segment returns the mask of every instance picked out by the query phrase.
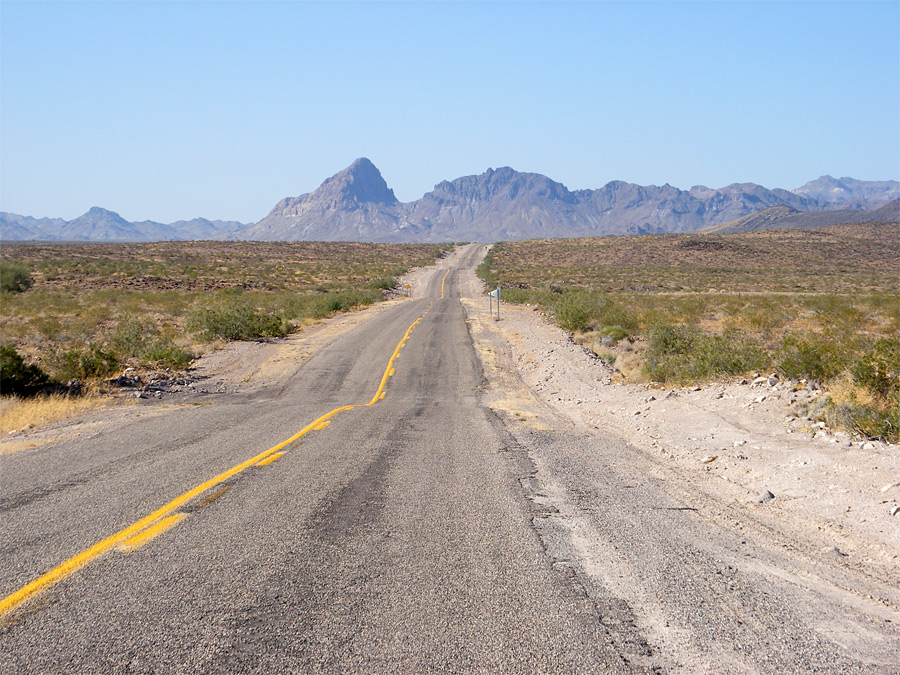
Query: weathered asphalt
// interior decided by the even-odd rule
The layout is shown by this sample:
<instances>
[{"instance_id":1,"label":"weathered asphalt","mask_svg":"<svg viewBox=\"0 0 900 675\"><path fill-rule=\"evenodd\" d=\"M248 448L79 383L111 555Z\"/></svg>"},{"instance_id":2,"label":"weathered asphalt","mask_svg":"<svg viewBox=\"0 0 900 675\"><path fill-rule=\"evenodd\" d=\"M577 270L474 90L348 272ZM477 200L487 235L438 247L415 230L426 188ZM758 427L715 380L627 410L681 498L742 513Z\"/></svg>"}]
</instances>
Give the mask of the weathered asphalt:
<instances>
[{"instance_id":1,"label":"weathered asphalt","mask_svg":"<svg viewBox=\"0 0 900 675\"><path fill-rule=\"evenodd\" d=\"M536 507L524 496L520 479L530 471L529 461L492 413L479 404L480 366L468 336L454 271L432 278L426 298L404 303L373 318L302 363L286 388L245 396L223 396L215 405L193 406L139 419L115 431L3 458L0 594L6 595L203 482L277 444L334 407L370 401L389 358L411 323L424 314L397 359L382 402L337 414L326 428L308 433L270 465L249 468L177 510L187 515L174 527L133 552L109 551L0 618L0 673L140 673L419 672L629 672L629 666L601 622L594 605L570 571L553 564L532 523Z\"/></svg>"}]
</instances>

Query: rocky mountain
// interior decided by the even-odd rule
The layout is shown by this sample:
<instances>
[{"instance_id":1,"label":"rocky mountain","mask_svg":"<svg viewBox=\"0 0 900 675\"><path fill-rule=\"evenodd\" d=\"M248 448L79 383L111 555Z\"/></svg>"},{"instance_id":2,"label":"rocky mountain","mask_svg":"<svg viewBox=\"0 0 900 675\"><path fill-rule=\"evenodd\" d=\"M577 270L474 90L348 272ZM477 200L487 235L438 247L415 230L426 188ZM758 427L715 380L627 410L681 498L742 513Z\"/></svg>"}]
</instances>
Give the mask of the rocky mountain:
<instances>
[{"instance_id":1,"label":"rocky mountain","mask_svg":"<svg viewBox=\"0 0 900 675\"><path fill-rule=\"evenodd\" d=\"M371 160L363 158L324 182L316 191L280 201L263 221L224 237L229 239L256 240L463 241L488 241L692 231L724 223L775 207L806 213L848 208L846 202L819 199L800 190L769 189L752 183L734 184L718 189L696 186L687 191L670 186L643 186L615 180L598 189L570 191L566 186L540 174L519 172L507 167L439 183L420 199L406 204L398 201ZM864 194L880 201L890 181L879 187L850 179L843 179L859 205L871 206Z\"/></svg>"},{"instance_id":2,"label":"rocky mountain","mask_svg":"<svg viewBox=\"0 0 900 675\"><path fill-rule=\"evenodd\" d=\"M67 221L57 218L43 218L37 219L33 217L4 212L0 212L0 239L7 241L18 240L38 240L47 239L46 232L54 231L65 225Z\"/></svg>"},{"instance_id":3,"label":"rocky mountain","mask_svg":"<svg viewBox=\"0 0 900 675\"><path fill-rule=\"evenodd\" d=\"M738 231L775 227L811 227L838 222L858 222L875 218L866 211L879 208L900 197L898 181L860 181L850 178L822 177L795 190L771 189L749 182L714 189L699 185L683 191L670 185L656 186L613 181L595 190L573 190L540 174L519 172L506 166L440 183L416 202L401 203L370 159L360 158L307 194L281 199L263 220L248 226L232 221L193 220L164 224L151 221L129 222L113 212L96 207L72 221L0 213L0 240L142 241L209 239L285 241L299 240L397 242L492 241L694 231L719 226Z\"/></svg>"},{"instance_id":4,"label":"rocky mountain","mask_svg":"<svg viewBox=\"0 0 900 675\"><path fill-rule=\"evenodd\" d=\"M719 225L702 229L703 233L727 234L776 229L809 229L834 225L868 222L900 224L900 200L895 200L873 211L850 210L815 212L804 212L785 206L777 206Z\"/></svg>"},{"instance_id":5,"label":"rocky mountain","mask_svg":"<svg viewBox=\"0 0 900 675\"><path fill-rule=\"evenodd\" d=\"M402 207L376 167L367 158L359 158L344 170L328 179L315 191L298 197L281 199L263 220L249 228L236 232L228 238L278 241L290 240L363 241L384 241L398 230Z\"/></svg>"},{"instance_id":6,"label":"rocky mountain","mask_svg":"<svg viewBox=\"0 0 900 675\"><path fill-rule=\"evenodd\" d=\"M151 221L129 222L116 213L99 207L92 207L88 212L70 221L58 218L36 218L0 211L0 239L5 241L28 240L59 241L155 241L210 239L246 226L236 221L211 221L202 218L166 224Z\"/></svg>"},{"instance_id":7,"label":"rocky mountain","mask_svg":"<svg viewBox=\"0 0 900 675\"><path fill-rule=\"evenodd\" d=\"M900 199L900 184L896 181L860 181L846 176L838 179L825 175L793 191L794 193L810 197L818 201L833 204L845 209L876 208L895 200Z\"/></svg>"}]
</instances>

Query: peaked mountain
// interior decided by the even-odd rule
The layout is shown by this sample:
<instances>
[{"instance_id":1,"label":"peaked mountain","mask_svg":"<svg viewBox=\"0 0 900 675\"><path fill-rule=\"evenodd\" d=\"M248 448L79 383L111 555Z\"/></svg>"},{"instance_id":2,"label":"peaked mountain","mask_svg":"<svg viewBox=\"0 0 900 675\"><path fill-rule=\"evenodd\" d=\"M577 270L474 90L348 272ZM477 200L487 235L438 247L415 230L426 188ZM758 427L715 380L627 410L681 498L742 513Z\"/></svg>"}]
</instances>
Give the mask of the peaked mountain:
<instances>
[{"instance_id":1,"label":"peaked mountain","mask_svg":"<svg viewBox=\"0 0 900 675\"><path fill-rule=\"evenodd\" d=\"M796 194L800 194L826 203L840 205L839 208L876 208L900 198L900 184L896 181L861 181L847 177L836 179L827 174L793 191Z\"/></svg>"},{"instance_id":2,"label":"peaked mountain","mask_svg":"<svg viewBox=\"0 0 900 675\"><path fill-rule=\"evenodd\" d=\"M151 236L157 237L162 240L168 240L174 238L174 230L163 224L146 222L143 227L139 227L124 219L118 213L94 206L88 212L66 224L64 230L66 236L73 240L114 241L119 241L145 239L150 231L156 230Z\"/></svg>"},{"instance_id":3,"label":"peaked mountain","mask_svg":"<svg viewBox=\"0 0 900 675\"><path fill-rule=\"evenodd\" d=\"M68 221L58 218L35 218L0 211L0 239L7 241L37 240L50 241L154 241L208 239L246 227L237 221L210 221L199 217L190 221L179 221L167 225L152 221L128 222L117 213L95 206L78 218Z\"/></svg>"},{"instance_id":4,"label":"peaked mountain","mask_svg":"<svg viewBox=\"0 0 900 675\"><path fill-rule=\"evenodd\" d=\"M359 158L347 168L324 181L316 191L296 197L282 199L261 222L235 233L231 238L269 240L383 241L398 229L400 204L376 167L367 158Z\"/></svg>"},{"instance_id":5,"label":"peaked mountain","mask_svg":"<svg viewBox=\"0 0 900 675\"><path fill-rule=\"evenodd\" d=\"M566 186L540 174L518 172L507 166L437 184L432 191L412 203L399 203L374 164L362 157L308 194L281 200L261 222L230 234L224 238L245 240L406 241L487 241L692 231L732 221L774 206L800 212L815 212L847 208L846 202L820 200L799 190L768 189L752 183L734 184L718 189L696 186L687 191L670 186L642 186L615 180L596 190L569 190ZM857 196L865 194L881 199L884 189L865 182L842 179Z\"/></svg>"},{"instance_id":6,"label":"peaked mountain","mask_svg":"<svg viewBox=\"0 0 900 675\"><path fill-rule=\"evenodd\" d=\"M719 225L703 229L703 233L727 234L776 229L809 229L834 225L868 222L873 223L900 223L900 200L895 200L876 210L871 211L847 210L816 212L804 212L785 206L777 206Z\"/></svg>"}]
</instances>

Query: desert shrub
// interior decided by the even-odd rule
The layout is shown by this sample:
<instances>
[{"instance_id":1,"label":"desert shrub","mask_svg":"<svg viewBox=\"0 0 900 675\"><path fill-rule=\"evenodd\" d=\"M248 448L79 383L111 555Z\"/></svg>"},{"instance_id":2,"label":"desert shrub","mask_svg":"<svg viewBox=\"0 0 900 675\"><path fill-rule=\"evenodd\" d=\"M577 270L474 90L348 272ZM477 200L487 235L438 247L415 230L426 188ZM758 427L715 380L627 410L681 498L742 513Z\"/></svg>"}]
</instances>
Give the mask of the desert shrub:
<instances>
[{"instance_id":1,"label":"desert shrub","mask_svg":"<svg viewBox=\"0 0 900 675\"><path fill-rule=\"evenodd\" d=\"M159 332L155 324L149 320L143 320L135 316L127 316L119 321L109 338L110 348L121 358L138 357L145 351L153 339L157 337Z\"/></svg>"},{"instance_id":2,"label":"desert shrub","mask_svg":"<svg viewBox=\"0 0 900 675\"><path fill-rule=\"evenodd\" d=\"M319 294L307 293L280 293L276 296L267 304L267 312L279 314L286 319L301 319L310 316L310 309L312 305L319 296Z\"/></svg>"},{"instance_id":3,"label":"desert shrub","mask_svg":"<svg viewBox=\"0 0 900 675\"><path fill-rule=\"evenodd\" d=\"M783 338L782 343L776 354L776 361L778 369L787 377L804 378L823 381L834 377L845 370L848 365L845 350L835 341L820 335L814 335L804 338L793 335L788 335Z\"/></svg>"},{"instance_id":4,"label":"desert shrub","mask_svg":"<svg viewBox=\"0 0 900 675\"><path fill-rule=\"evenodd\" d=\"M513 304L532 304L548 306L556 299L547 289L536 289L511 287L509 288L503 288L501 292L501 301Z\"/></svg>"},{"instance_id":5,"label":"desert shrub","mask_svg":"<svg viewBox=\"0 0 900 675\"><path fill-rule=\"evenodd\" d=\"M763 297L751 298L740 311L731 314L739 316L749 328L766 333L771 333L783 325L792 316L787 306L789 301Z\"/></svg>"},{"instance_id":6,"label":"desert shrub","mask_svg":"<svg viewBox=\"0 0 900 675\"><path fill-rule=\"evenodd\" d=\"M830 406L827 415L828 421L833 427L849 429L857 434L866 438L879 439L895 443L900 441L900 401L896 400L883 406L859 404L851 402Z\"/></svg>"},{"instance_id":7,"label":"desert shrub","mask_svg":"<svg viewBox=\"0 0 900 675\"><path fill-rule=\"evenodd\" d=\"M638 315L634 312L627 309L619 303L609 299L605 299L595 303L593 314L594 322L602 326L617 327L626 331L631 332L636 331L639 327L640 322Z\"/></svg>"},{"instance_id":8,"label":"desert shrub","mask_svg":"<svg viewBox=\"0 0 900 675\"><path fill-rule=\"evenodd\" d=\"M650 330L647 348L644 353L644 373L656 381L683 383L707 380L726 375L736 375L764 367L768 360L764 351L754 343L731 334L707 334L695 328L686 326L673 326L665 324L655 326Z\"/></svg>"},{"instance_id":9,"label":"desert shrub","mask_svg":"<svg viewBox=\"0 0 900 675\"><path fill-rule=\"evenodd\" d=\"M583 291L573 291L567 293L563 293L554 304L553 309L557 324L564 330L571 331L578 331L585 330L591 323L595 304L590 294Z\"/></svg>"},{"instance_id":10,"label":"desert shrub","mask_svg":"<svg viewBox=\"0 0 900 675\"><path fill-rule=\"evenodd\" d=\"M619 326L606 326L599 330L600 335L607 339L602 342L606 345L612 346L620 341L629 337L629 332Z\"/></svg>"},{"instance_id":11,"label":"desert shrub","mask_svg":"<svg viewBox=\"0 0 900 675\"><path fill-rule=\"evenodd\" d=\"M397 284L397 279L393 277L381 277L368 282L367 287L374 290L388 291L394 288Z\"/></svg>"},{"instance_id":12,"label":"desert shrub","mask_svg":"<svg viewBox=\"0 0 900 675\"><path fill-rule=\"evenodd\" d=\"M168 338L159 338L148 346L143 352L141 356L143 361L152 364L163 367L184 368L190 363L192 357L191 354Z\"/></svg>"},{"instance_id":13,"label":"desert shrub","mask_svg":"<svg viewBox=\"0 0 900 675\"><path fill-rule=\"evenodd\" d=\"M482 261L476 269L476 275L485 282L486 286L493 287L497 285L498 281L498 276L494 268L494 255L501 250L501 244L495 244L487 253Z\"/></svg>"},{"instance_id":14,"label":"desert shrub","mask_svg":"<svg viewBox=\"0 0 900 675\"><path fill-rule=\"evenodd\" d=\"M900 396L900 338L883 338L876 341L871 348L859 357L851 368L851 373L858 384L870 390L874 395L886 399L892 397Z\"/></svg>"},{"instance_id":15,"label":"desert shrub","mask_svg":"<svg viewBox=\"0 0 900 675\"><path fill-rule=\"evenodd\" d=\"M858 299L855 295L845 296L834 293L806 296L804 303L808 308L830 325L840 324L849 325L858 325L866 320L866 313L858 306Z\"/></svg>"},{"instance_id":16,"label":"desert shrub","mask_svg":"<svg viewBox=\"0 0 900 675\"><path fill-rule=\"evenodd\" d=\"M50 359L62 379L88 379L107 376L119 368L119 362L115 355L105 350L99 345L91 342L85 349L76 348L65 350L60 350L52 353Z\"/></svg>"},{"instance_id":17,"label":"desert shrub","mask_svg":"<svg viewBox=\"0 0 900 675\"><path fill-rule=\"evenodd\" d=\"M235 302L196 310L188 316L187 330L202 339L251 340L266 337L284 337L287 333L285 318L279 314L262 313L243 303Z\"/></svg>"},{"instance_id":18,"label":"desert shrub","mask_svg":"<svg viewBox=\"0 0 900 675\"><path fill-rule=\"evenodd\" d=\"M371 304L377 300L380 294L371 291L367 292L356 290L348 290L339 292L323 294L315 300L309 310L310 314L313 318L324 318L337 312L346 311L357 307Z\"/></svg>"},{"instance_id":19,"label":"desert shrub","mask_svg":"<svg viewBox=\"0 0 900 675\"><path fill-rule=\"evenodd\" d=\"M0 394L5 395L30 396L35 394L49 383L49 376L39 367L32 364L26 364L13 346L5 345L0 347Z\"/></svg>"},{"instance_id":20,"label":"desert shrub","mask_svg":"<svg viewBox=\"0 0 900 675\"><path fill-rule=\"evenodd\" d=\"M0 262L0 290L10 292L22 292L30 288L33 282L31 277L29 268L24 264L17 261L4 260Z\"/></svg>"}]
</instances>

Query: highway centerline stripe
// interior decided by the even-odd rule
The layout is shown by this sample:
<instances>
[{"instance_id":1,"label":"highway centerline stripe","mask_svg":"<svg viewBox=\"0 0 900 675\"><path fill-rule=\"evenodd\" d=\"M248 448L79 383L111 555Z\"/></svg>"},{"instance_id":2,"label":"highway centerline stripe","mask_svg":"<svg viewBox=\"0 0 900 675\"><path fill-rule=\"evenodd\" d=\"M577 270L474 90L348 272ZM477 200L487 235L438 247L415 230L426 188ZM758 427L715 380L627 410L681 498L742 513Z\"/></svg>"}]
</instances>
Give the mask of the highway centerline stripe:
<instances>
[{"instance_id":1,"label":"highway centerline stripe","mask_svg":"<svg viewBox=\"0 0 900 675\"><path fill-rule=\"evenodd\" d=\"M442 278L441 293L441 299L444 299L444 286L445 282L450 270L448 269L445 273L444 277Z\"/></svg>"},{"instance_id":2,"label":"highway centerline stripe","mask_svg":"<svg viewBox=\"0 0 900 675\"><path fill-rule=\"evenodd\" d=\"M311 422L290 438L243 462L186 492L140 520L74 556L6 597L0 600L0 618L38 593L59 582L111 549L130 540L143 531L152 528L165 518L188 502L220 483L254 465L259 463L293 443L338 413L360 407L371 407L383 397L389 373L393 368L394 361L415 327L432 308L433 302L408 328L389 359L377 391L369 403L340 406Z\"/></svg>"},{"instance_id":3,"label":"highway centerline stripe","mask_svg":"<svg viewBox=\"0 0 900 675\"><path fill-rule=\"evenodd\" d=\"M255 466L260 467L265 466L273 462L285 454L283 452L279 452L273 454L259 462L257 462Z\"/></svg>"},{"instance_id":4,"label":"highway centerline stripe","mask_svg":"<svg viewBox=\"0 0 900 675\"><path fill-rule=\"evenodd\" d=\"M119 551L128 552L136 550L154 538L170 529L188 514L182 513L176 513L165 518L152 526L123 542L117 547Z\"/></svg>"}]
</instances>

